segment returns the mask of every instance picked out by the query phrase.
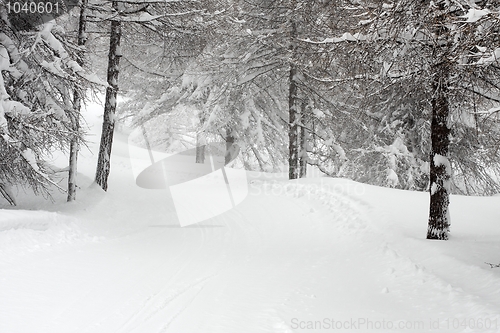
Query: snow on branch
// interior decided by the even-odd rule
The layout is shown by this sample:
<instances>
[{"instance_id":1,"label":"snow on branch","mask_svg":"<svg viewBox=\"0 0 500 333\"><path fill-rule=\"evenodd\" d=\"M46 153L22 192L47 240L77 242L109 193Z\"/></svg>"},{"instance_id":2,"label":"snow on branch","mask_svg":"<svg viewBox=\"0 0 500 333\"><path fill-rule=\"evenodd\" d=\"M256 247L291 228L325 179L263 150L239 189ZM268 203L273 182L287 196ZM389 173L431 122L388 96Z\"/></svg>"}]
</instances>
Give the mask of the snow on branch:
<instances>
[{"instance_id":1,"label":"snow on branch","mask_svg":"<svg viewBox=\"0 0 500 333\"><path fill-rule=\"evenodd\" d=\"M55 75L65 78L67 77L67 73L61 68L61 64L63 64L74 73L91 83L92 83L106 87L109 85L100 79L95 73L87 73L74 59L73 61L61 42L53 35L52 31L55 26L55 20L51 20L46 22L39 34L41 40L43 40L48 47L53 51L55 60L51 62L43 60L40 65L46 70Z\"/></svg>"},{"instance_id":2,"label":"snow on branch","mask_svg":"<svg viewBox=\"0 0 500 333\"><path fill-rule=\"evenodd\" d=\"M178 3L184 3L188 2L197 3L200 1L198 0L112 0L115 2L131 4L138 4L136 5L143 4L159 4ZM93 0L91 4L100 4L109 3L109 1L100 1Z\"/></svg>"},{"instance_id":3,"label":"snow on branch","mask_svg":"<svg viewBox=\"0 0 500 333\"><path fill-rule=\"evenodd\" d=\"M366 41L371 39L371 37L370 36L359 33L355 33L354 35L348 32L346 32L340 37L338 37L326 38L320 41L314 41L309 38L303 39L299 39L300 41L313 44L328 44L345 42L349 42Z\"/></svg>"},{"instance_id":4,"label":"snow on branch","mask_svg":"<svg viewBox=\"0 0 500 333\"><path fill-rule=\"evenodd\" d=\"M497 48L490 53L485 55L478 60L475 64L478 65L490 65L500 60L500 48Z\"/></svg>"},{"instance_id":5,"label":"snow on branch","mask_svg":"<svg viewBox=\"0 0 500 333\"><path fill-rule=\"evenodd\" d=\"M8 52L6 48L2 46L0 46L0 101L5 99L9 96L6 90L2 74L2 71L5 71L9 69L10 65L9 56Z\"/></svg>"},{"instance_id":6,"label":"snow on branch","mask_svg":"<svg viewBox=\"0 0 500 333\"><path fill-rule=\"evenodd\" d=\"M467 19L465 21L465 22L472 23L476 22L480 20L485 16L491 14L491 11L487 9L482 9L470 8L467 13L463 16L460 17Z\"/></svg>"},{"instance_id":7,"label":"snow on branch","mask_svg":"<svg viewBox=\"0 0 500 333\"><path fill-rule=\"evenodd\" d=\"M490 115L494 113L500 112L500 107L495 107L484 111L482 111L472 112L475 114L483 114Z\"/></svg>"},{"instance_id":8,"label":"snow on branch","mask_svg":"<svg viewBox=\"0 0 500 333\"><path fill-rule=\"evenodd\" d=\"M152 15L146 12L141 12L141 13L130 15L121 15L119 20L123 22L133 22L142 23L151 22L156 20L159 18L166 16L167 15Z\"/></svg>"},{"instance_id":9,"label":"snow on branch","mask_svg":"<svg viewBox=\"0 0 500 333\"><path fill-rule=\"evenodd\" d=\"M28 65L21 59L21 56L17 48L11 38L10 38L4 33L0 31L0 44L7 50L8 54L8 58L3 58L8 60L10 57L10 62L8 67L2 68L0 70L4 70L9 71L11 75L15 78L19 78L24 74L26 74L30 72ZM6 63L3 64L6 65Z\"/></svg>"}]
</instances>

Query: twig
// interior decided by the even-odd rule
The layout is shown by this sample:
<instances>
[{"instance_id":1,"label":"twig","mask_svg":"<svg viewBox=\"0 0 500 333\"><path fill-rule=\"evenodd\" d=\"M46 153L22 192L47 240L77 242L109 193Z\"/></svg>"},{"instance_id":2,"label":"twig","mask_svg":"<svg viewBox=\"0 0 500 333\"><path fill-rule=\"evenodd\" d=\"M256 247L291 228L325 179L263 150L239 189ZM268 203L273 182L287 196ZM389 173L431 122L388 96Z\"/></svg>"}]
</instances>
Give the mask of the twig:
<instances>
[{"instance_id":1,"label":"twig","mask_svg":"<svg viewBox=\"0 0 500 333\"><path fill-rule=\"evenodd\" d=\"M500 267L500 264L494 264L486 262L484 263L491 266L489 267L492 268L496 268Z\"/></svg>"}]
</instances>

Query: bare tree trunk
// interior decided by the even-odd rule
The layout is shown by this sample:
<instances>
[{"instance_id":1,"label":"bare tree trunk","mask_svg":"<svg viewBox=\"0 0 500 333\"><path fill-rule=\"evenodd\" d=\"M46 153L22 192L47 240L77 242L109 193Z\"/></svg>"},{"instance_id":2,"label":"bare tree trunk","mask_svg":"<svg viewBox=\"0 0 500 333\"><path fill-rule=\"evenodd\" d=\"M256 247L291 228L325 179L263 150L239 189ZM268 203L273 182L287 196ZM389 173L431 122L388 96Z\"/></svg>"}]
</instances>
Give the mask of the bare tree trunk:
<instances>
[{"instance_id":1,"label":"bare tree trunk","mask_svg":"<svg viewBox=\"0 0 500 333\"><path fill-rule=\"evenodd\" d=\"M105 106L104 110L103 123L98 161L95 181L106 191L108 187L108 180L110 169L110 161L115 122L116 103L118 88L119 63L121 55L120 45L121 33L121 22L118 20L111 21L110 38L110 45L108 57L108 62L107 81L109 85L106 91ZM118 13L118 1L113 1L113 9Z\"/></svg>"},{"instance_id":2,"label":"bare tree trunk","mask_svg":"<svg viewBox=\"0 0 500 333\"><path fill-rule=\"evenodd\" d=\"M448 233L450 224L448 211L450 190L451 170L451 165L448 159L449 141L450 130L448 126L449 113L449 106L447 96L447 69L441 68L437 71L433 84L434 90L436 95L432 101L432 106L431 141L430 170L430 210L427 234L427 239L437 239L444 240L448 239ZM447 65L440 65L440 67L444 67Z\"/></svg>"},{"instance_id":3,"label":"bare tree trunk","mask_svg":"<svg viewBox=\"0 0 500 333\"><path fill-rule=\"evenodd\" d=\"M442 45L446 44L446 46L436 46L436 63L433 68L434 75L432 85L433 89L432 108L431 137L430 172L430 209L427 234L427 239L433 239L444 240L448 239L448 234L450 225L449 210L448 211L449 202L451 175L451 165L448 158L449 146L450 141L449 137L450 133L449 122L450 114L448 96L448 85L450 69L448 59L449 42L448 29L444 24L436 26L436 34L438 41L437 45Z\"/></svg>"},{"instance_id":4,"label":"bare tree trunk","mask_svg":"<svg viewBox=\"0 0 500 333\"><path fill-rule=\"evenodd\" d=\"M263 163L263 160L259 152L256 148L252 146L251 149L253 153L256 158L259 165L260 171L264 172L266 170ZM249 166L246 167L250 170L251 170L251 167Z\"/></svg>"},{"instance_id":5,"label":"bare tree trunk","mask_svg":"<svg viewBox=\"0 0 500 333\"><path fill-rule=\"evenodd\" d=\"M75 134L70 143L69 169L68 176L68 187L67 200L68 202L76 200L76 188L77 166L77 161L79 149L78 134L80 129L79 118L81 111L81 106L83 98L79 90L75 89L73 102L74 114L70 115L72 129ZM82 0L80 11L79 28L77 44L82 47L84 46L87 40L86 31L87 18L86 11L88 0ZM78 53L77 63L82 67L84 63L84 52L82 48Z\"/></svg>"},{"instance_id":6,"label":"bare tree trunk","mask_svg":"<svg viewBox=\"0 0 500 333\"><path fill-rule=\"evenodd\" d=\"M225 161L225 165L226 165L231 162L234 156L236 147L235 149L234 145L235 141L235 137L232 135L232 131L230 127L226 128L226 142Z\"/></svg>"},{"instance_id":7,"label":"bare tree trunk","mask_svg":"<svg viewBox=\"0 0 500 333\"><path fill-rule=\"evenodd\" d=\"M307 174L307 130L305 127L301 127L300 136L300 143L299 164L299 178L305 178Z\"/></svg>"},{"instance_id":8,"label":"bare tree trunk","mask_svg":"<svg viewBox=\"0 0 500 333\"><path fill-rule=\"evenodd\" d=\"M67 201L70 202L76 200L77 176L77 161L79 150L79 144L77 136L80 127L79 120L79 115L81 107L81 97L78 92L75 92L74 99L74 110L75 114L70 115L72 129L75 134L70 143L69 163L68 180Z\"/></svg>"},{"instance_id":9,"label":"bare tree trunk","mask_svg":"<svg viewBox=\"0 0 500 333\"><path fill-rule=\"evenodd\" d=\"M205 133L203 132L198 132L196 135L196 163L198 163L202 164L205 162L206 142L205 137ZM204 125L205 121L205 117L202 111L199 115L200 125L200 129L202 129Z\"/></svg>"},{"instance_id":10,"label":"bare tree trunk","mask_svg":"<svg viewBox=\"0 0 500 333\"><path fill-rule=\"evenodd\" d=\"M307 174L307 152L308 136L307 123L308 115L306 114L307 110L306 106L306 100L304 100L302 104L300 119L301 126L300 127L300 141L299 164L299 178L305 178Z\"/></svg>"},{"instance_id":11,"label":"bare tree trunk","mask_svg":"<svg viewBox=\"0 0 500 333\"><path fill-rule=\"evenodd\" d=\"M200 132L201 133L197 133L196 138L197 141L196 146L196 161L194 162L202 164L205 162L205 157L206 143L204 139L204 134Z\"/></svg>"},{"instance_id":12,"label":"bare tree trunk","mask_svg":"<svg viewBox=\"0 0 500 333\"><path fill-rule=\"evenodd\" d=\"M288 132L289 140L289 179L297 179L299 175L298 154L299 156L299 128L297 124L299 109L297 73L297 68L294 62L295 61L296 49L295 39L297 35L296 23L292 17L291 25L290 46L290 57L289 84L289 92L288 96L289 108L289 134ZM296 1L292 1L293 5Z\"/></svg>"},{"instance_id":13,"label":"bare tree trunk","mask_svg":"<svg viewBox=\"0 0 500 333\"><path fill-rule=\"evenodd\" d=\"M12 206L16 206L16 203L15 198L11 191L10 186L6 185L7 184L0 183L0 193Z\"/></svg>"}]
</instances>

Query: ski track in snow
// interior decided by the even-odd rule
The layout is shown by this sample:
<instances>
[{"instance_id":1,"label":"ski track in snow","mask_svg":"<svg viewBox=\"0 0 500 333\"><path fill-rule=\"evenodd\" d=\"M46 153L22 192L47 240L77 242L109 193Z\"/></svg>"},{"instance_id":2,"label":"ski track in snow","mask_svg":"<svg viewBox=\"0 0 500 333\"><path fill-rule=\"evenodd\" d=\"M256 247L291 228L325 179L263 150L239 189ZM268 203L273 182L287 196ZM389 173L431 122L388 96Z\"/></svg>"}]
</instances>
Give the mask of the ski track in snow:
<instances>
[{"instance_id":1,"label":"ski track in snow","mask_svg":"<svg viewBox=\"0 0 500 333\"><path fill-rule=\"evenodd\" d=\"M181 254L177 257L182 260L178 267L165 283L164 287L146 300L139 310L120 328L119 332L133 332L141 328L139 324L150 320L160 312L166 308L173 302L180 298L180 308L175 310L173 315L166 324L159 332L166 331L172 322L188 307L191 302L199 293L203 288L204 284L215 275L208 276L197 279L183 286L172 287L172 282L185 268L191 264L194 256L200 253L205 243L205 236L203 230L200 230L201 240L201 244L198 250L191 254L187 261Z\"/></svg>"}]
</instances>

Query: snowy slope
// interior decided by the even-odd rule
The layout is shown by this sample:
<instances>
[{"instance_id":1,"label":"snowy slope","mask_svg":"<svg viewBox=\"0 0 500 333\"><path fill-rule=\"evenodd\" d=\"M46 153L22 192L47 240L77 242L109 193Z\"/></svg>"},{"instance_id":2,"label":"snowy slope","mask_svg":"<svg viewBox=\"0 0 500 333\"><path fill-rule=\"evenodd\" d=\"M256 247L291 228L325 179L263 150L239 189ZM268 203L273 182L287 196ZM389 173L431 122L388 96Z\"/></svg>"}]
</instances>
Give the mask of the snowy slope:
<instances>
[{"instance_id":1,"label":"snowy slope","mask_svg":"<svg viewBox=\"0 0 500 333\"><path fill-rule=\"evenodd\" d=\"M492 269L484 262L500 263L500 223L499 197L481 198L454 196L451 203L452 225L451 239L447 242L425 241L428 195L369 186L342 179L313 178L290 183L280 175L248 173L248 195L237 207L192 226L180 227L169 190L148 190L136 186L126 136L122 134L115 139L109 193L104 193L91 182L96 156L86 151L80 159L81 184L77 203L65 204L61 195L55 204L45 203L28 196L21 198L17 210L3 205L0 215L0 333L135 332L203 333L373 331L450 332L500 332L500 268ZM99 123L97 111L88 115L89 123ZM28 211L35 203L38 210ZM98 124L93 130L97 138Z\"/></svg>"}]
</instances>

